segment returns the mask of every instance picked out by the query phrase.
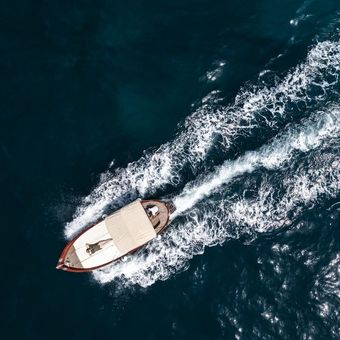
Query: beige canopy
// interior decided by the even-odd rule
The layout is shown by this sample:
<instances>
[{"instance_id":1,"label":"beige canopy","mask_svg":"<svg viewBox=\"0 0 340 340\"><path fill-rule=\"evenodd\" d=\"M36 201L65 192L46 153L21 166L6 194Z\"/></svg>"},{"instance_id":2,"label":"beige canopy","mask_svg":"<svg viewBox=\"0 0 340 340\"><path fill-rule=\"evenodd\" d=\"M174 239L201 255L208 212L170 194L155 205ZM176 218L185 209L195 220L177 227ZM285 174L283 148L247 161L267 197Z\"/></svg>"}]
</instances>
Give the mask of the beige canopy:
<instances>
[{"instance_id":1,"label":"beige canopy","mask_svg":"<svg viewBox=\"0 0 340 340\"><path fill-rule=\"evenodd\" d=\"M93 268L112 261L140 247L156 237L156 232L145 211L140 200L137 200L119 210L94 226L78 237L69 249L65 262L68 266L76 268ZM92 253L88 251L90 245L97 247L96 251ZM99 241L103 244L98 245Z\"/></svg>"},{"instance_id":2,"label":"beige canopy","mask_svg":"<svg viewBox=\"0 0 340 340\"><path fill-rule=\"evenodd\" d=\"M119 210L105 219L105 225L115 245L121 254L125 254L143 245L157 236L153 226L148 217L139 199Z\"/></svg>"}]
</instances>

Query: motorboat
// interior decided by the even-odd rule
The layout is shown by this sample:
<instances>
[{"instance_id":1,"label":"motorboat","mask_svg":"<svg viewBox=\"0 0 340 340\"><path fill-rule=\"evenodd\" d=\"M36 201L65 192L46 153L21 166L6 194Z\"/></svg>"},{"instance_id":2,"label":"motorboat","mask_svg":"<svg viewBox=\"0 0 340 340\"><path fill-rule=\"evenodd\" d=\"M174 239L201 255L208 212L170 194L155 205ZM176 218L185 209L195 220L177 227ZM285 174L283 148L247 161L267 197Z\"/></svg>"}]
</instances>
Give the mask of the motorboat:
<instances>
[{"instance_id":1,"label":"motorboat","mask_svg":"<svg viewBox=\"0 0 340 340\"><path fill-rule=\"evenodd\" d=\"M171 216L176 209L172 201L150 200L137 199L137 200L116 211L92 226L88 227L67 244L61 254L56 268L71 272L89 272L107 265L137 251L148 243L167 228L171 220Z\"/></svg>"}]
</instances>

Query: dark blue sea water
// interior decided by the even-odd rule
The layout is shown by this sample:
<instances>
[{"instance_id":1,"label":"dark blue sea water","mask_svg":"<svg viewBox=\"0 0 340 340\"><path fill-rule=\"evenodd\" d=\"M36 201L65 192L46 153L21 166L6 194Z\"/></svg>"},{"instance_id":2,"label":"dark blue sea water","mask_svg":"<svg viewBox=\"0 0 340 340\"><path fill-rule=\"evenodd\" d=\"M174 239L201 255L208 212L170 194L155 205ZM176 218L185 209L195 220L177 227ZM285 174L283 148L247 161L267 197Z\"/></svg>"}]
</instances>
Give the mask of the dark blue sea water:
<instances>
[{"instance_id":1,"label":"dark blue sea water","mask_svg":"<svg viewBox=\"0 0 340 340\"><path fill-rule=\"evenodd\" d=\"M0 144L2 291L1 339L340 339L340 30L340 4L339 0L177 1L45 1L0 2ZM54 270L59 254L67 242L85 227L136 198L173 198L178 212L167 232L136 254L92 274L74 274Z\"/></svg>"}]
</instances>

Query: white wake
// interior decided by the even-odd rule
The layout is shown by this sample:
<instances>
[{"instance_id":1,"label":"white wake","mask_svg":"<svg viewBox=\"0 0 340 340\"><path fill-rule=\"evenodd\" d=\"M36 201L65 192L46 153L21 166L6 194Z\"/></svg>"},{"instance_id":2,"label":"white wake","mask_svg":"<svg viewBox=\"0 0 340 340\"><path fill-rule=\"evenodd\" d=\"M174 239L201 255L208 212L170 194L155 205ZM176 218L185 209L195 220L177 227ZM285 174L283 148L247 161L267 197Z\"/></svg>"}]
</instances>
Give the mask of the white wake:
<instances>
[{"instance_id":1,"label":"white wake","mask_svg":"<svg viewBox=\"0 0 340 340\"><path fill-rule=\"evenodd\" d=\"M234 102L228 106L222 105L218 93L214 92L203 99L200 107L190 116L186 119L175 139L159 147L156 151L146 152L142 158L135 162L129 164L123 169L116 169L114 173L103 174L100 184L86 197L78 208L72 221L67 224L64 231L66 237L69 238L91 222L101 217L108 205L119 206L139 196L151 195L155 191L169 184L175 186L182 181L182 169L187 166L195 173L199 172L205 161L210 149L218 143L219 150L226 152L240 136L249 133L260 126L274 127L278 122L286 119L292 105L296 106L302 103L306 107L312 105L317 100L322 101L338 82L338 77L340 66L340 46L339 42L324 41L317 44L309 52L305 63L299 65L283 78L271 86L256 85L241 89ZM314 91L320 93L316 96L310 93ZM253 161L252 166L258 166Z\"/></svg>"},{"instance_id":2,"label":"white wake","mask_svg":"<svg viewBox=\"0 0 340 340\"><path fill-rule=\"evenodd\" d=\"M340 130L340 112L338 107L332 107L328 113L320 112L316 115L317 119L314 117L306 123L298 126L288 134L278 138L276 137L272 143L261 148L257 151L247 153L235 161L227 161L220 167L216 171L213 175L208 178L204 178L202 182L195 185L190 184L185 187L182 193L174 201L177 208L177 215L194 206L199 201L208 196L224 183L239 175L249 172L262 167L268 169L274 169L279 167L285 162L291 158L294 152L299 151L305 152L317 147L326 139L332 138L338 135Z\"/></svg>"},{"instance_id":3,"label":"white wake","mask_svg":"<svg viewBox=\"0 0 340 340\"><path fill-rule=\"evenodd\" d=\"M235 161L228 161L220 167L211 176L199 178L195 183L188 186L175 200L180 210L180 214L166 233L153 241L137 254L127 257L123 261L94 272L94 278L102 284L113 280L123 285L137 284L144 287L148 286L159 280L164 280L188 266L189 261L193 256L204 252L205 247L221 244L227 239L269 231L291 223L290 219L295 217L308 206L317 202L320 197L333 197L340 192L340 162L333 148L339 148L340 124L340 107L331 106L325 110L318 112L299 125L292 126L265 146L256 151L247 153ZM255 193L251 199L241 194L230 193L223 186L254 172L259 170L263 179L259 186L246 179L243 184L243 192L251 190ZM302 162L302 158L305 165L300 167L295 163ZM272 176L277 176L275 183L271 184Z\"/></svg>"}]
</instances>

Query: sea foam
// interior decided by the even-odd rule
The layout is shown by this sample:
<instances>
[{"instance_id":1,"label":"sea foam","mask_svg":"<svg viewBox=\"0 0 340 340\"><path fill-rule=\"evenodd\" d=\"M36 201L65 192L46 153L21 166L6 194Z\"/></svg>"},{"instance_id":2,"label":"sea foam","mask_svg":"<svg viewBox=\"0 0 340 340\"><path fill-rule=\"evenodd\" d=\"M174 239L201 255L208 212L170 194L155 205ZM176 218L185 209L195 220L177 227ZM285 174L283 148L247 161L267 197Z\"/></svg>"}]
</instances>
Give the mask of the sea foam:
<instances>
[{"instance_id":1,"label":"sea foam","mask_svg":"<svg viewBox=\"0 0 340 340\"><path fill-rule=\"evenodd\" d=\"M127 257L122 261L94 272L94 278L101 283L116 282L124 286L134 284L146 287L159 280L164 280L186 268L193 256L203 253L206 247L222 244L229 238L236 238L247 235L253 236L257 233L267 232L290 224L291 220L322 197L333 197L340 192L340 163L333 149L339 147L338 142L340 134L340 107L331 106L323 111L319 111L301 123L288 128L269 143L256 151L247 153L235 161L228 161L216 170L213 174L199 178L174 199L179 208L179 215L167 232L150 243L138 253ZM255 193L252 198L228 191L223 186L254 171L261 171L263 179L256 187L253 182L251 188ZM304 159L304 166L295 170L294 165ZM243 191L249 190L248 183L245 181ZM275 175L275 185L270 183Z\"/></svg>"},{"instance_id":2,"label":"sea foam","mask_svg":"<svg viewBox=\"0 0 340 340\"><path fill-rule=\"evenodd\" d=\"M291 105L298 105L302 103L306 108L312 105L317 100L322 101L338 82L338 75L340 67L340 42L323 41L317 44L309 51L306 62L299 65L288 73L282 80L277 80L272 86L258 85L248 86L240 90L233 103L229 105L223 105L219 93L215 91L203 98L199 107L185 120L175 138L171 141L162 145L154 151L146 151L143 157L121 169L116 169L103 175L99 184L88 196L84 198L74 214L72 221L66 224L64 232L66 237L69 238L86 226L101 217L109 205L116 208L138 197L149 196L166 185L171 185L175 187L182 182L182 172L184 167L190 168L195 175L204 169L207 156L212 148L217 142L220 151L227 152L239 136L250 134L255 129L266 127L274 129L278 121L285 121ZM317 96L311 96L311 91L319 90Z\"/></svg>"}]
</instances>

